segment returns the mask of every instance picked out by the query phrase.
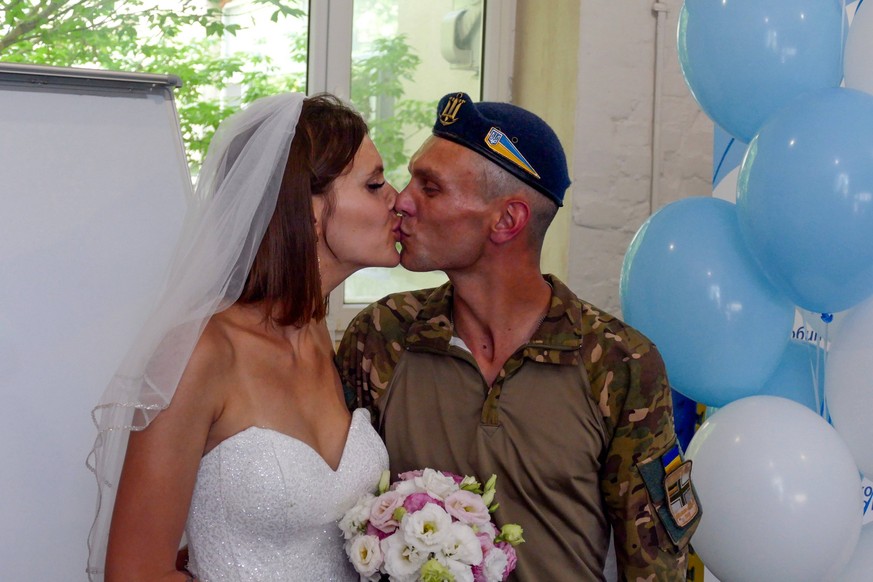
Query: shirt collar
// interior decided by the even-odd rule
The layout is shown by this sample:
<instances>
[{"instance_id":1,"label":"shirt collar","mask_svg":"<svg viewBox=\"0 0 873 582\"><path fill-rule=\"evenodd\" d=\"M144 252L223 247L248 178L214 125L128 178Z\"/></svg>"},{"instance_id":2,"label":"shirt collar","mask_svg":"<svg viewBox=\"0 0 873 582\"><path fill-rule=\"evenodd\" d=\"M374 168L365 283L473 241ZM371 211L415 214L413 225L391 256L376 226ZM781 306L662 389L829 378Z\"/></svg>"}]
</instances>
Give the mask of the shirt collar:
<instances>
[{"instance_id":1,"label":"shirt collar","mask_svg":"<svg viewBox=\"0 0 873 582\"><path fill-rule=\"evenodd\" d=\"M575 364L578 351L581 346L583 334L581 327L582 313L582 306L580 301L566 285L553 275L544 275L544 279L552 286L551 304L544 320L526 344L520 348L523 356L534 361L545 362ZM417 350L449 351L453 330L451 315L454 288L449 281L442 286L434 289L424 297L421 309L416 319L408 330L406 340L407 346Z\"/></svg>"}]
</instances>

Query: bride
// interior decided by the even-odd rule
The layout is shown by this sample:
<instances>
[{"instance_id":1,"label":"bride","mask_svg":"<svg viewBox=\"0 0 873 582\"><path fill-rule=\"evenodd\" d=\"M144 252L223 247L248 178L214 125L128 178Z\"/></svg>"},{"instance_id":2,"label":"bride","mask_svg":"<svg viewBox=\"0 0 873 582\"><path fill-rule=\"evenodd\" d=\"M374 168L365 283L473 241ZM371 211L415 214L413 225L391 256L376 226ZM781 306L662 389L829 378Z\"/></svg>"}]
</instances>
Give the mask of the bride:
<instances>
[{"instance_id":1,"label":"bride","mask_svg":"<svg viewBox=\"0 0 873 582\"><path fill-rule=\"evenodd\" d=\"M399 220L392 208L397 191L384 180L382 161L360 116L333 97L284 94L258 100L223 123L212 142L198 181L194 209L190 212L160 302L94 413L100 430L92 456L100 490L100 506L90 538L89 576L92 580L121 581L233 581L358 580L344 552L336 522L361 494L374 489L388 456L364 409L349 413L333 361L333 340L325 322L325 296L349 275L366 266L395 266L400 259L395 246ZM176 570L175 558L184 531L190 550L190 575Z\"/></svg>"}]
</instances>

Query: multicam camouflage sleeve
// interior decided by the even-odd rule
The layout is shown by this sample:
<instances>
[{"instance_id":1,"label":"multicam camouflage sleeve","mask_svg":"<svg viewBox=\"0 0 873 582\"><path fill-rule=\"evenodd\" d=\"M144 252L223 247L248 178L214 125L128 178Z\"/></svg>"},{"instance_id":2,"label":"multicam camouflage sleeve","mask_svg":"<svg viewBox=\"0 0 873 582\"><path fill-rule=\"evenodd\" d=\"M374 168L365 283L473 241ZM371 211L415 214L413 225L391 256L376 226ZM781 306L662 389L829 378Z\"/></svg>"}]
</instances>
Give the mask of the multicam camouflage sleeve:
<instances>
[{"instance_id":1,"label":"multicam camouflage sleeve","mask_svg":"<svg viewBox=\"0 0 873 582\"><path fill-rule=\"evenodd\" d=\"M343 384L346 402L350 409L364 407L370 410L375 425L377 419L374 403L384 392L403 350L402 342L411 319L403 314L415 313L420 307L420 301L416 293L411 292L387 297L369 306L354 318L347 329L337 351L336 362Z\"/></svg>"},{"instance_id":2,"label":"multicam camouflage sleeve","mask_svg":"<svg viewBox=\"0 0 873 582\"><path fill-rule=\"evenodd\" d=\"M683 463L674 432L671 394L662 360L654 345L630 327L615 332L592 334L583 347L589 366L589 377L593 394L600 407L612 436L601 475L601 487L614 533L619 580L638 581L680 582L686 579L688 543L700 517L700 509L690 478L690 463Z\"/></svg>"}]
</instances>

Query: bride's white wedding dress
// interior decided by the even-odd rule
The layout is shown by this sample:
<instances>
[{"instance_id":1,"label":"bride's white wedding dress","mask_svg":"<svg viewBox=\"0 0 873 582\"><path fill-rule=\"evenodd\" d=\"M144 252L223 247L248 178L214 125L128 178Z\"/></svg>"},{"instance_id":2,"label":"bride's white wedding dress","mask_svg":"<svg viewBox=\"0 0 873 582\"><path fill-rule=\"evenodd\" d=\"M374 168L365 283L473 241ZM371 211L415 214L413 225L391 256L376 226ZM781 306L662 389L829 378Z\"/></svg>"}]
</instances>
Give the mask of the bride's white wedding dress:
<instances>
[{"instance_id":1,"label":"bride's white wedding dress","mask_svg":"<svg viewBox=\"0 0 873 582\"><path fill-rule=\"evenodd\" d=\"M370 423L369 413L363 408L354 411L342 457L335 472L318 453L302 441L273 430L251 427L221 442L201 460L186 530L189 547L189 569L201 580L208 582L231 581L238 582L357 581L358 577L343 550L344 539L336 523L363 493L374 491L382 471L388 468L388 457L384 445Z\"/></svg>"}]
</instances>

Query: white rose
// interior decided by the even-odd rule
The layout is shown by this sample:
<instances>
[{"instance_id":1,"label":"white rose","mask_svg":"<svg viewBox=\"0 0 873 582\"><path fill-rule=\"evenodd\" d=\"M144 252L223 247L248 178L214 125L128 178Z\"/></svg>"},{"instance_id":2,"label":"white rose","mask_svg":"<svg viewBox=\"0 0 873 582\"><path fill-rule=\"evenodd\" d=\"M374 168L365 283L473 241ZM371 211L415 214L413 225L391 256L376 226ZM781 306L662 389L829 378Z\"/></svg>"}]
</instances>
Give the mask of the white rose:
<instances>
[{"instance_id":1,"label":"white rose","mask_svg":"<svg viewBox=\"0 0 873 582\"><path fill-rule=\"evenodd\" d=\"M504 572L508 563L507 555L498 548L493 548L485 557L484 564L484 574L487 582L502 582Z\"/></svg>"},{"instance_id":2,"label":"white rose","mask_svg":"<svg viewBox=\"0 0 873 582\"><path fill-rule=\"evenodd\" d=\"M357 503L345 513L338 523L339 527L342 531L346 540L350 540L363 531L370 515L372 505L375 500L375 496L369 493L360 497Z\"/></svg>"},{"instance_id":3,"label":"white rose","mask_svg":"<svg viewBox=\"0 0 873 582\"><path fill-rule=\"evenodd\" d=\"M420 549L423 553L439 551L447 541L452 523L452 518L444 509L432 503L428 503L418 511L406 514L403 518L400 526L404 539L409 543Z\"/></svg>"},{"instance_id":4,"label":"white rose","mask_svg":"<svg viewBox=\"0 0 873 582\"><path fill-rule=\"evenodd\" d=\"M455 582L474 582L474 577L471 566L462 563L455 560L444 558L446 557L437 557L438 561L448 569L454 578Z\"/></svg>"},{"instance_id":5,"label":"white rose","mask_svg":"<svg viewBox=\"0 0 873 582\"><path fill-rule=\"evenodd\" d=\"M415 484L443 501L449 495L459 490L458 484L450 477L448 477L437 471L429 468L423 470L422 476L414 478Z\"/></svg>"},{"instance_id":6,"label":"white rose","mask_svg":"<svg viewBox=\"0 0 873 582\"><path fill-rule=\"evenodd\" d=\"M453 522L450 526L448 532L447 541L443 544L442 551L446 558L460 562L469 565L475 565L480 563L483 557L481 545L480 541L470 527L460 522Z\"/></svg>"},{"instance_id":7,"label":"white rose","mask_svg":"<svg viewBox=\"0 0 873 582\"><path fill-rule=\"evenodd\" d=\"M395 534L381 540L384 570L390 575L392 582L414 582L421 567L429 558L428 554L419 550L416 546L408 543L402 535Z\"/></svg>"},{"instance_id":8,"label":"white rose","mask_svg":"<svg viewBox=\"0 0 873 582\"><path fill-rule=\"evenodd\" d=\"M353 565L358 573L364 577L369 577L374 575L382 565L383 561L383 557L379 538L371 535L360 535L351 540L347 545L347 553Z\"/></svg>"},{"instance_id":9,"label":"white rose","mask_svg":"<svg viewBox=\"0 0 873 582\"><path fill-rule=\"evenodd\" d=\"M414 479L410 479L410 480L398 482L393 490L397 492L400 496L406 497L411 494L417 492L424 492L423 488L420 487L416 484Z\"/></svg>"},{"instance_id":10,"label":"white rose","mask_svg":"<svg viewBox=\"0 0 873 582\"><path fill-rule=\"evenodd\" d=\"M486 533L490 536L492 540L496 537L498 533L496 528L490 521L483 524L480 524L476 526L477 531Z\"/></svg>"},{"instance_id":11,"label":"white rose","mask_svg":"<svg viewBox=\"0 0 873 582\"><path fill-rule=\"evenodd\" d=\"M483 502L481 496L465 490L460 490L451 494L445 498L445 505L447 512L451 514L455 519L465 524L478 525L489 523L490 519L490 515L488 509Z\"/></svg>"}]
</instances>

